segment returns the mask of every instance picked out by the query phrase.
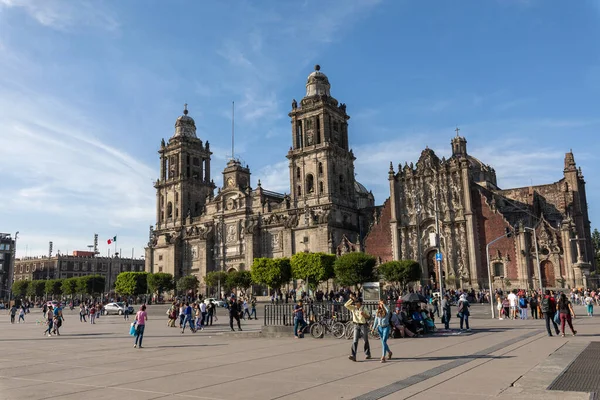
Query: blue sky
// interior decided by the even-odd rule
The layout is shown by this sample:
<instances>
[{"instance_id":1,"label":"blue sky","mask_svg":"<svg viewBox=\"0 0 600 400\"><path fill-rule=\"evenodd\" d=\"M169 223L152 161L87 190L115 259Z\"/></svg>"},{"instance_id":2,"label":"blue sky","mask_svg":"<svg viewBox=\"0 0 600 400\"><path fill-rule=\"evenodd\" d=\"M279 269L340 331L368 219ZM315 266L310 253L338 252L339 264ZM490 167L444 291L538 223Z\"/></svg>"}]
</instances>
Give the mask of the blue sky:
<instances>
[{"instance_id":1,"label":"blue sky","mask_svg":"<svg viewBox=\"0 0 600 400\"><path fill-rule=\"evenodd\" d=\"M378 205L388 196L387 172L390 162L416 161L425 145L447 157L456 125L468 140L468 152L496 168L501 188L554 182L561 179L564 153L572 148L586 178L592 226L598 226L598 150L600 71L600 1L507 0L421 1L381 0L273 1L110 1L0 0L0 209L0 232L21 232L17 255L46 255L48 240L61 252L84 249L98 232L103 254L107 253L106 239L116 235L123 253L140 255L147 240L148 227L155 222L155 195L151 181L157 178L160 139L172 136L174 123L187 101L201 139L209 140L214 151L212 169L215 182L221 186L221 173L230 150L231 102L236 101L236 154L252 167L254 187L259 177L266 189L289 192L286 153L292 140L288 114L292 98L302 99L307 76L318 62L331 81L333 96L348 105L350 140L356 156L357 179L374 192Z\"/></svg>"}]
</instances>

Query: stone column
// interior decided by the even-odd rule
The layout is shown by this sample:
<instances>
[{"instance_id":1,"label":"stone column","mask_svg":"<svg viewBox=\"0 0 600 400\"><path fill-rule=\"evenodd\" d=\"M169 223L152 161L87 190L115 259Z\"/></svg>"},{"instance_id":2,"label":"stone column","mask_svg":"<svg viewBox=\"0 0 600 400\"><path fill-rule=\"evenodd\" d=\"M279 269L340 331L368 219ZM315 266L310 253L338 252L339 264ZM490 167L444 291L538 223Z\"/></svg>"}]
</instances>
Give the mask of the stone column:
<instances>
[{"instance_id":1,"label":"stone column","mask_svg":"<svg viewBox=\"0 0 600 400\"><path fill-rule=\"evenodd\" d=\"M475 232L475 221L473 215L473 208L470 187L470 179L468 173L468 161L461 161L461 175L463 192L464 210L465 210L464 214L466 221L466 228L468 252L468 260L464 260L469 266L471 281L471 285L478 290L478 282L476 282L479 275L478 272L478 261L477 256L478 242L478 238Z\"/></svg>"},{"instance_id":2,"label":"stone column","mask_svg":"<svg viewBox=\"0 0 600 400\"><path fill-rule=\"evenodd\" d=\"M390 161L390 168L388 176L390 187L390 199L391 213L390 224L392 243L392 250L393 260L400 260L401 255L400 246L400 241L398 229L398 216L400 208L399 199L397 198L396 187L396 181L392 163Z\"/></svg>"},{"instance_id":3,"label":"stone column","mask_svg":"<svg viewBox=\"0 0 600 400\"><path fill-rule=\"evenodd\" d=\"M515 260L518 270L518 275L519 283L520 287L527 288L530 282L529 267L531 258L526 243L525 230L521 224L518 232L519 234L517 239L516 237L516 254L517 260ZM525 256L522 255L525 253Z\"/></svg>"}]
</instances>

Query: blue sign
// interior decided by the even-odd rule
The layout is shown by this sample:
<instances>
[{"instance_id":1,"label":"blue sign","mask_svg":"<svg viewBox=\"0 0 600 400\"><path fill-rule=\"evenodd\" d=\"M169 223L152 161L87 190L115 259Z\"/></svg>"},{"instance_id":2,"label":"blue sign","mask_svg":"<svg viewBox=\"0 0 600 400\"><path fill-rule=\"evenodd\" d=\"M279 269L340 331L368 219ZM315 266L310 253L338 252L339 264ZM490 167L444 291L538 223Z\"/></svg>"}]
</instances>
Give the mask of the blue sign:
<instances>
[{"instance_id":1,"label":"blue sign","mask_svg":"<svg viewBox=\"0 0 600 400\"><path fill-rule=\"evenodd\" d=\"M436 253L435 259L437 260L435 261L442 261L442 253Z\"/></svg>"}]
</instances>

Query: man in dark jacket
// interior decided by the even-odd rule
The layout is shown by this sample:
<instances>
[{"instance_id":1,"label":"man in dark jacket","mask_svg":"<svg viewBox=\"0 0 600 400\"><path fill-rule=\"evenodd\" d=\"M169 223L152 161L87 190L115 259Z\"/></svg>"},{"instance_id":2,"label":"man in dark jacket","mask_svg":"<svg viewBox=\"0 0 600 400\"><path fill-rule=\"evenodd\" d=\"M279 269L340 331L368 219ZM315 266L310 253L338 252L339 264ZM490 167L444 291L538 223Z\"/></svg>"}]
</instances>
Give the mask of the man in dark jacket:
<instances>
[{"instance_id":1,"label":"man in dark jacket","mask_svg":"<svg viewBox=\"0 0 600 400\"><path fill-rule=\"evenodd\" d=\"M242 332L242 329L240 324L240 320L241 308L235 298L232 298L229 303L229 311L230 325L231 331L234 331L233 322L234 318L237 322L238 330Z\"/></svg>"},{"instance_id":2,"label":"man in dark jacket","mask_svg":"<svg viewBox=\"0 0 600 400\"><path fill-rule=\"evenodd\" d=\"M550 320L554 326L556 334L557 336L559 333L558 324L554 321L554 316L556 312L556 302L553 296L551 296L550 290L546 290L545 295L541 303L541 310L543 314L545 319L548 336L553 336L550 327Z\"/></svg>"}]
</instances>

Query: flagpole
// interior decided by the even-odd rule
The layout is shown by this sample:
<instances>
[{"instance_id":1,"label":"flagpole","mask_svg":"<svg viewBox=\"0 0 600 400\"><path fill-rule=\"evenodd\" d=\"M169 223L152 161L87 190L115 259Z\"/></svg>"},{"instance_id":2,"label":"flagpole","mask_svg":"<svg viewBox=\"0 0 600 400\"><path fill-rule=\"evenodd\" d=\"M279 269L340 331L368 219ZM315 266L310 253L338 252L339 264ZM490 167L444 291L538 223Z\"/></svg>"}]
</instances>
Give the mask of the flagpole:
<instances>
[{"instance_id":1,"label":"flagpole","mask_svg":"<svg viewBox=\"0 0 600 400\"><path fill-rule=\"evenodd\" d=\"M134 248L132 248L132 256L131 257L133 261L134 258Z\"/></svg>"}]
</instances>

